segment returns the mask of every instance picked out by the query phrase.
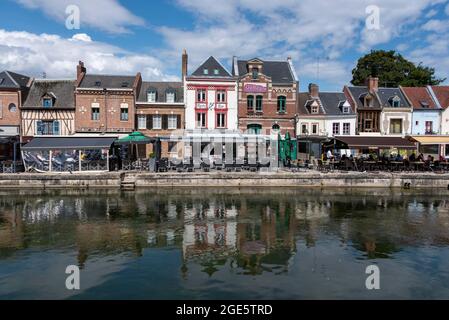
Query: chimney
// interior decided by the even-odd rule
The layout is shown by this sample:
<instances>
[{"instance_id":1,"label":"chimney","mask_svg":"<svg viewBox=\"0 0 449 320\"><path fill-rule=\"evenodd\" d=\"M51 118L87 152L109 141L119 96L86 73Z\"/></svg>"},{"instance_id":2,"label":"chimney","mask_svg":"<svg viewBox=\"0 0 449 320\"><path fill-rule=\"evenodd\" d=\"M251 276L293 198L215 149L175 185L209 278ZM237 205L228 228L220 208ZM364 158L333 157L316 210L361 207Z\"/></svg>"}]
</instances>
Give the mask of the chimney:
<instances>
[{"instance_id":1,"label":"chimney","mask_svg":"<svg viewBox=\"0 0 449 320\"><path fill-rule=\"evenodd\" d=\"M183 50L182 59L182 74L183 82L188 72L188 56L186 50L186 49Z\"/></svg>"},{"instance_id":2,"label":"chimney","mask_svg":"<svg viewBox=\"0 0 449 320\"><path fill-rule=\"evenodd\" d=\"M309 83L309 93L312 98L319 98L319 86L316 84L311 83L310 85Z\"/></svg>"},{"instance_id":3,"label":"chimney","mask_svg":"<svg viewBox=\"0 0 449 320\"><path fill-rule=\"evenodd\" d=\"M81 82L86 73L86 68L84 66L84 62L80 61L79 60L79 64L77 66L77 87Z\"/></svg>"},{"instance_id":4,"label":"chimney","mask_svg":"<svg viewBox=\"0 0 449 320\"><path fill-rule=\"evenodd\" d=\"M378 91L379 83L379 78L371 76L366 80L366 84L370 93L374 93Z\"/></svg>"}]
</instances>

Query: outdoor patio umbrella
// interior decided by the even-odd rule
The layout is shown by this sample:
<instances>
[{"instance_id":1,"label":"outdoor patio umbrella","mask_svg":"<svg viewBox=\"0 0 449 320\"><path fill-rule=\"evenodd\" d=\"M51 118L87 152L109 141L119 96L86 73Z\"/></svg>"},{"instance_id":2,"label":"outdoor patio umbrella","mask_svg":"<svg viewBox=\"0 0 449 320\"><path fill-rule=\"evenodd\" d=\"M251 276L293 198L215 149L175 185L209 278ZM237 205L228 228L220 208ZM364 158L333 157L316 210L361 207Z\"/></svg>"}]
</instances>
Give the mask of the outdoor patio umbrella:
<instances>
[{"instance_id":1,"label":"outdoor patio umbrella","mask_svg":"<svg viewBox=\"0 0 449 320\"><path fill-rule=\"evenodd\" d=\"M152 139L139 132L136 131L127 136L117 140L116 143L118 144L127 145L131 145L136 146L136 153L138 159L139 157L137 145L142 144L148 144L153 142Z\"/></svg>"}]
</instances>

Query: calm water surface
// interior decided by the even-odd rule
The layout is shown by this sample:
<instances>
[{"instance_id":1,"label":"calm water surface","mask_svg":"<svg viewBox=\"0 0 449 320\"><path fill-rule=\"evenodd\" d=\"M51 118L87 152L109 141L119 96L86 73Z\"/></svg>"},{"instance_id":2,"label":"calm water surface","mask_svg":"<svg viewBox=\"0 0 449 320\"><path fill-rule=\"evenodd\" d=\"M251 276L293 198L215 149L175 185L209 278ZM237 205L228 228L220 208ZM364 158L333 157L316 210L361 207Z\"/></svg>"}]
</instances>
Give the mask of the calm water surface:
<instances>
[{"instance_id":1,"label":"calm water surface","mask_svg":"<svg viewBox=\"0 0 449 320\"><path fill-rule=\"evenodd\" d=\"M449 191L354 190L256 189L222 189L215 191L208 189L169 189L143 190L127 193L111 190L81 191L0 191L0 299L119 299L301 299L348 298L363 299L400 298L449 299ZM81 269L81 291L68 291L65 287L67 265L78 265ZM373 264L379 266L381 273L381 290L367 291L365 268Z\"/></svg>"}]
</instances>

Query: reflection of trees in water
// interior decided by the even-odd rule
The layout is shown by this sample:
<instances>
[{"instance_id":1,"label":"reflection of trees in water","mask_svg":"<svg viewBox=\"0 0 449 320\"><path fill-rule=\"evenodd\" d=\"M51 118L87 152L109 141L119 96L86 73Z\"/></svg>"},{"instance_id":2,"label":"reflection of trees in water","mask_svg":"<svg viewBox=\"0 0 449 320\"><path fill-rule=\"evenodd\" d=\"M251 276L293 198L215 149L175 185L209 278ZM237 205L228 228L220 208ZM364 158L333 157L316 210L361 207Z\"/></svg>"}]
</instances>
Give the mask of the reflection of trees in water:
<instances>
[{"instance_id":1,"label":"reflection of trees in water","mask_svg":"<svg viewBox=\"0 0 449 320\"><path fill-rule=\"evenodd\" d=\"M12 255L16 251L28 247L77 249L79 264L84 265L92 255L111 255L126 253L137 257L154 248L182 248L182 273L187 276L190 263L201 265L203 271L211 275L222 268L230 268L239 273L255 275L265 272L281 273L288 271L299 240L309 247L314 247L322 240L329 239L347 244L356 249L364 258L388 258L407 246L430 245L449 245L449 202L446 192L439 193L380 190L333 190L277 189L264 191L255 188L251 189L216 190L208 189L183 190L177 189L139 190L134 193L123 193L115 191L55 191L0 195L0 257Z\"/></svg>"}]
</instances>

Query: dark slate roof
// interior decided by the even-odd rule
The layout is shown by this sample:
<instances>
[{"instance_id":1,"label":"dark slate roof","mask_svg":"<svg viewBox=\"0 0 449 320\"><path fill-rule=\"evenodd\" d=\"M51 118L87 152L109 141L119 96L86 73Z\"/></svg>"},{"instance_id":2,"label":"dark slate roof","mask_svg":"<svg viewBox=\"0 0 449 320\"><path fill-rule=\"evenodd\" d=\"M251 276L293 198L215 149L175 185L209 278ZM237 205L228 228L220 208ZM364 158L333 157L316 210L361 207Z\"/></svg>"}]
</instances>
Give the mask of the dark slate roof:
<instances>
[{"instance_id":1,"label":"dark slate roof","mask_svg":"<svg viewBox=\"0 0 449 320\"><path fill-rule=\"evenodd\" d=\"M349 113L343 113L343 105L347 100L347 99L344 93L336 92L320 92L319 97L322 105L327 115L355 115L351 107L349 109Z\"/></svg>"},{"instance_id":2,"label":"dark slate roof","mask_svg":"<svg viewBox=\"0 0 449 320\"><path fill-rule=\"evenodd\" d=\"M215 78L232 77L230 73L226 70L216 58L212 56L210 56L207 60L200 65L191 75L191 76L198 77L208 77ZM209 70L208 71L208 75L204 74L205 69ZM215 74L214 70L218 70L218 74Z\"/></svg>"},{"instance_id":3,"label":"dark slate roof","mask_svg":"<svg viewBox=\"0 0 449 320\"><path fill-rule=\"evenodd\" d=\"M42 98L47 95L54 97L53 103L54 103L52 108L59 109L75 109L74 93L76 80L35 80L32 85L29 92L28 96L23 105L23 108L42 108Z\"/></svg>"},{"instance_id":4,"label":"dark slate roof","mask_svg":"<svg viewBox=\"0 0 449 320\"><path fill-rule=\"evenodd\" d=\"M30 78L27 76L16 73L9 71L4 71L0 73L0 88L11 89L18 89L25 88Z\"/></svg>"},{"instance_id":5,"label":"dark slate roof","mask_svg":"<svg viewBox=\"0 0 449 320\"><path fill-rule=\"evenodd\" d=\"M313 114L311 113L310 106L313 102L314 100L307 91L303 93L299 93L298 96L298 113L304 115L313 115L315 116L324 114L324 111L319 101L317 102L320 104L319 113Z\"/></svg>"},{"instance_id":6,"label":"dark slate roof","mask_svg":"<svg viewBox=\"0 0 449 320\"><path fill-rule=\"evenodd\" d=\"M410 105L400 89L401 88L386 88L380 87L382 88L379 88L377 93L381 101L382 106L385 107L394 107L391 103L391 99L397 96L400 98L400 107L403 108L410 108Z\"/></svg>"},{"instance_id":7,"label":"dark slate roof","mask_svg":"<svg viewBox=\"0 0 449 320\"><path fill-rule=\"evenodd\" d=\"M348 87L348 89L354 98L358 108L364 108L364 101L363 103L364 98L369 92L367 87L365 86L357 86L353 87ZM377 98L377 96L374 100L374 107L372 108L380 108L380 104Z\"/></svg>"},{"instance_id":8,"label":"dark slate roof","mask_svg":"<svg viewBox=\"0 0 449 320\"><path fill-rule=\"evenodd\" d=\"M110 148L111 146L117 138L113 137L35 137L32 141L25 145L20 149L25 150L53 150L66 149L75 150L79 149L83 150L94 149L101 149Z\"/></svg>"},{"instance_id":9,"label":"dark slate roof","mask_svg":"<svg viewBox=\"0 0 449 320\"><path fill-rule=\"evenodd\" d=\"M147 92L151 90L155 90L157 94L156 97L156 102L162 103L166 102L166 92L172 90L175 92L175 103L182 103L184 98L183 86L182 82L146 82L142 82L142 83L139 95L136 102L147 102Z\"/></svg>"},{"instance_id":10,"label":"dark slate roof","mask_svg":"<svg viewBox=\"0 0 449 320\"><path fill-rule=\"evenodd\" d=\"M86 74L79 86L81 88L101 88L122 89L132 89L136 76L108 75L104 75Z\"/></svg>"},{"instance_id":11,"label":"dark slate roof","mask_svg":"<svg viewBox=\"0 0 449 320\"><path fill-rule=\"evenodd\" d=\"M344 93L336 92L320 92L318 102L320 106L319 113L317 114L312 114L309 106L314 100L307 91L303 93L299 93L298 98L298 113L304 115L334 115L332 116L341 115L356 115L350 106L349 113L343 113L343 105L347 100L347 99Z\"/></svg>"},{"instance_id":12,"label":"dark slate roof","mask_svg":"<svg viewBox=\"0 0 449 320\"><path fill-rule=\"evenodd\" d=\"M258 59L263 62L262 71L263 74L271 78L273 83L280 83L278 84L287 83L291 83L295 82L293 73L291 69L288 61L265 61ZM250 72L247 67L247 62L250 60L237 60L239 75L240 77Z\"/></svg>"}]
</instances>

